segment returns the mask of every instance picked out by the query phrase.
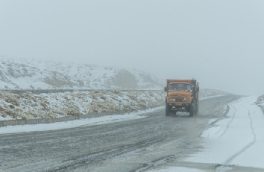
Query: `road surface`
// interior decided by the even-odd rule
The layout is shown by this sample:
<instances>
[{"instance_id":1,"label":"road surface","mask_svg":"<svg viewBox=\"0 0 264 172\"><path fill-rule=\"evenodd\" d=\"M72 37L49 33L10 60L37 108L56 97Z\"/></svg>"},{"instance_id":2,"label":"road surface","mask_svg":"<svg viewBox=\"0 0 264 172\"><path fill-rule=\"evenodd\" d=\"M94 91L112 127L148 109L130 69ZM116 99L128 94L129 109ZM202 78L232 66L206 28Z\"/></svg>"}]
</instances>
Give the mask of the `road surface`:
<instances>
[{"instance_id":1,"label":"road surface","mask_svg":"<svg viewBox=\"0 0 264 172\"><path fill-rule=\"evenodd\" d=\"M198 167L208 171L217 169L216 164L187 162L181 160L201 151L204 147L204 139L200 135L211 125L210 121L213 119L223 119L228 111L227 104L239 97L234 96L225 96L201 101L199 116L191 117L184 113L174 116L166 117L163 110L148 114L146 118L109 124L94 126L84 126L72 129L14 134L4 134L0 135L0 172L15 172L19 171L32 172L32 171L39 172L60 172L64 171L75 172L89 171L96 172L114 172L118 171L131 172L143 172L171 164L179 166L192 167ZM248 170L246 167L239 170Z\"/></svg>"}]
</instances>

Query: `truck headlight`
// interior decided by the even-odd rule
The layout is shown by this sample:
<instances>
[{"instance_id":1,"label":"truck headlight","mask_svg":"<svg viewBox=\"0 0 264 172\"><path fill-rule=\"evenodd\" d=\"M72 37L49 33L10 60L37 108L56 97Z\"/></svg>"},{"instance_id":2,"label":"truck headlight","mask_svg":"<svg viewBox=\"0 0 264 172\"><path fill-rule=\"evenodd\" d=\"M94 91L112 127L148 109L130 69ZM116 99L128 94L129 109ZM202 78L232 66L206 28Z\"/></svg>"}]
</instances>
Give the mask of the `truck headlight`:
<instances>
[{"instance_id":1,"label":"truck headlight","mask_svg":"<svg viewBox=\"0 0 264 172\"><path fill-rule=\"evenodd\" d=\"M175 99L174 98L170 98L169 101L170 102L175 102Z\"/></svg>"}]
</instances>

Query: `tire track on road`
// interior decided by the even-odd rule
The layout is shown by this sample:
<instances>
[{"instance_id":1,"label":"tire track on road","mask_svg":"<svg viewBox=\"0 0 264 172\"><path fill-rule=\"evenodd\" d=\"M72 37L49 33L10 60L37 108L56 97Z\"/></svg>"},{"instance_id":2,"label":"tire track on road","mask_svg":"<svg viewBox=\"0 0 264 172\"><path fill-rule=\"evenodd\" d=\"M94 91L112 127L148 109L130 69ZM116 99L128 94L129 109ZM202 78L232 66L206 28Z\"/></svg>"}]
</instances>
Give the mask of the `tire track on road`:
<instances>
[{"instance_id":1,"label":"tire track on road","mask_svg":"<svg viewBox=\"0 0 264 172\"><path fill-rule=\"evenodd\" d=\"M152 161L151 162L142 164L143 165L138 168L131 171L129 172L144 172L148 170L156 167L159 166L163 165L169 162L170 161L175 160L176 156L174 155L167 155L169 156L165 156Z\"/></svg>"},{"instance_id":2,"label":"tire track on road","mask_svg":"<svg viewBox=\"0 0 264 172\"><path fill-rule=\"evenodd\" d=\"M226 126L225 130L223 132L220 136L221 137L223 137L226 133L230 127L236 116L237 112L237 108L235 106L231 107L234 109L234 112L231 119Z\"/></svg>"},{"instance_id":3,"label":"tire track on road","mask_svg":"<svg viewBox=\"0 0 264 172\"><path fill-rule=\"evenodd\" d=\"M107 159L121 155L130 152L146 147L150 146L148 145L153 145L163 141L166 138L162 138L160 137L158 138L152 138L135 143L121 146L121 145L116 146L116 147L85 155L80 156L78 157L74 157L65 161L60 165L54 168L47 170L47 172L56 172L67 171L71 171L77 168L77 167L86 166L90 164L95 163L101 162Z\"/></svg>"}]
</instances>

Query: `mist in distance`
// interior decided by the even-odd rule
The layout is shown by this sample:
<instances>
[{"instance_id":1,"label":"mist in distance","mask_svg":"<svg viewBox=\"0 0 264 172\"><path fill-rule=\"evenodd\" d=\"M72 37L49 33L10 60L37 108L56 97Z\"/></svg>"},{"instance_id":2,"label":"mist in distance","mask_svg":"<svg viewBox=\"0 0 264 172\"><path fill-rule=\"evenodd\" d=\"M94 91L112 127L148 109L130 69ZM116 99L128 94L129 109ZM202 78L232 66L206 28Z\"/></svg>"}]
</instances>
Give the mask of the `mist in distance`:
<instances>
[{"instance_id":1,"label":"mist in distance","mask_svg":"<svg viewBox=\"0 0 264 172\"><path fill-rule=\"evenodd\" d=\"M264 71L264 0L237 0L231 1L225 0L219 1L205 0L201 1L193 0L135 0L131 1L119 0L95 0L91 1L81 0L74 1L66 0L47 0L43 1L27 0L0 0L0 57L27 58L73 62L131 68L135 68L152 73L162 78L196 78L204 88L214 88L241 94L264 94L264 81L263 77Z\"/></svg>"}]
</instances>

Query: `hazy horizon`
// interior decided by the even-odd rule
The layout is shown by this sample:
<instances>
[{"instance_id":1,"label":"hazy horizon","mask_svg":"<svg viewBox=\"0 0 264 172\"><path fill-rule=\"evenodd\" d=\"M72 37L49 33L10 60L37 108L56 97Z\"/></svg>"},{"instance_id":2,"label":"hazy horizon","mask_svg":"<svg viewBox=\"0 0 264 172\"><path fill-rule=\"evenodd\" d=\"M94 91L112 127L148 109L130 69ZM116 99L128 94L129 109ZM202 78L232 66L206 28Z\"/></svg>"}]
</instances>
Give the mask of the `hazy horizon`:
<instances>
[{"instance_id":1,"label":"hazy horizon","mask_svg":"<svg viewBox=\"0 0 264 172\"><path fill-rule=\"evenodd\" d=\"M202 87L219 89L240 94L264 94L264 81L261 76L264 72L264 54L263 50L264 36L264 1L256 0L213 1L209 0L198 1L194 0L135 0L131 1L117 0L101 0L91 1L79 0L75 1L65 0L50 1L52 0L38 1L30 0L18 1L0 0L0 57L25 58L62 61L77 61L82 63L115 66L135 68L151 73L163 78L196 78L200 82Z\"/></svg>"}]
</instances>

